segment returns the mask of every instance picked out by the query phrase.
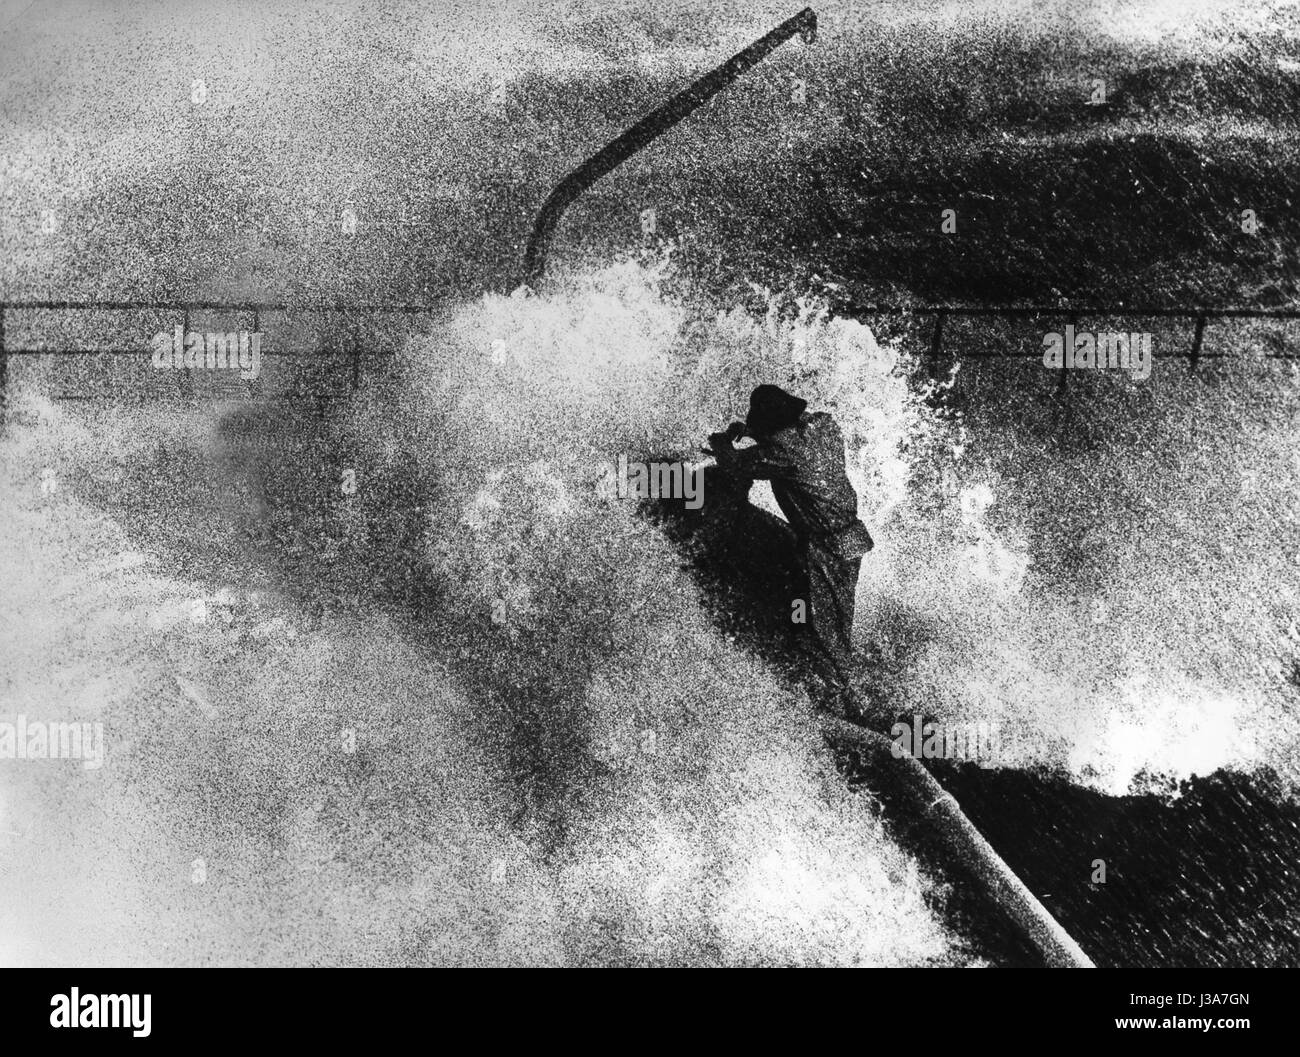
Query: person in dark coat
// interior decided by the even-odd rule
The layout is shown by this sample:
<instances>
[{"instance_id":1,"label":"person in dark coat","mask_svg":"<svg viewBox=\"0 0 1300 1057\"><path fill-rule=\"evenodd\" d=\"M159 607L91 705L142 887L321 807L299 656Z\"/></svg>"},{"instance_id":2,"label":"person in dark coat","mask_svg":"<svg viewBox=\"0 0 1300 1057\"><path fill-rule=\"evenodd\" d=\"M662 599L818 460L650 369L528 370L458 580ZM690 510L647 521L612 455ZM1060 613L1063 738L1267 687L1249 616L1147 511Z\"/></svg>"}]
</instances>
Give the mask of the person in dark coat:
<instances>
[{"instance_id":1,"label":"person in dark coat","mask_svg":"<svg viewBox=\"0 0 1300 1057\"><path fill-rule=\"evenodd\" d=\"M766 479L796 538L808 583L807 616L816 668L824 686L822 705L852 715L855 710L851 694L852 638L856 591L862 557L873 548L873 540L857 513L857 496L846 474L845 448L842 433L830 413L807 411L807 402L773 385L759 385L752 393L746 423L732 423L726 431L710 435L710 446L721 471L747 482ZM754 439L756 446L736 451L733 443L745 435Z\"/></svg>"}]
</instances>

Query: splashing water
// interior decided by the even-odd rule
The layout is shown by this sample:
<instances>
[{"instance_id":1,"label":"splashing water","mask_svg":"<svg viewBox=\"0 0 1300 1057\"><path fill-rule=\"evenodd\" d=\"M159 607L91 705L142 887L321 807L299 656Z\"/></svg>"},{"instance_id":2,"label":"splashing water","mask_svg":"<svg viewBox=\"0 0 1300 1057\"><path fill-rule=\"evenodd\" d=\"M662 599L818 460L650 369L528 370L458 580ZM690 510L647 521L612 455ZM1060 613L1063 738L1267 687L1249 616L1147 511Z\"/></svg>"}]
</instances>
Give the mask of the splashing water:
<instances>
[{"instance_id":1,"label":"splashing water","mask_svg":"<svg viewBox=\"0 0 1300 1057\"><path fill-rule=\"evenodd\" d=\"M29 393L20 398L5 444L5 712L102 720L108 761L96 775L50 760L4 770L6 958L17 962L338 962L912 964L967 958L937 921L914 863L886 837L869 801L842 786L805 712L764 667L712 629L672 547L625 504L607 504L591 487L590 466L620 450L686 450L797 332L820 350L857 350L883 381L891 364L854 323L718 317L710 362L686 355L686 311L659 293L655 274L624 264L543 299L488 298L460 309L432 339L406 349L397 376L372 387L328 443L355 447L356 500L334 497L323 512L292 496L318 469L296 453L259 465L226 450L219 414L162 408L68 411ZM426 570L431 586L414 610L385 603L394 508L417 523L402 560ZM735 389L720 385L710 369L730 348L758 360L730 359ZM507 341L509 364L491 362L495 336ZM294 562L301 549L315 551L310 575ZM349 603L320 605L341 583ZM878 414L902 414L880 393Z\"/></svg>"},{"instance_id":2,"label":"splashing water","mask_svg":"<svg viewBox=\"0 0 1300 1057\"><path fill-rule=\"evenodd\" d=\"M1279 764L1294 750L1276 690L1196 676L1167 627L1148 619L1125 645L1113 612L1169 604L1166 569L1127 555L1105 591L1078 597L1041 570L1043 549L1001 462L980 454L1014 438L932 412L903 352L809 298L702 316L663 289L669 265L625 263L565 277L543 298L489 296L454 309L432 335L405 347L391 377L376 380L318 444L290 444L302 423L266 422L282 457L258 462L231 452L220 410L66 410L25 394L4 443L5 712L104 719L110 763L97 775L49 762L3 772L7 956L14 961L126 961L928 963L965 957L924 901L929 889L862 798L846 791L812 734L805 703L711 625L675 550L631 506L600 495L599 475L618 455L698 458L699 438L742 410L750 387L766 380L791 387L841 421L862 513L879 541L860 582L858 636L890 657L875 690L890 711L1003 723L1017 734L996 766L1051 767L1112 793L1156 777ZM342 500L329 482L340 451L356 471L357 494ZM303 498L324 481L331 499Z\"/></svg>"}]
</instances>

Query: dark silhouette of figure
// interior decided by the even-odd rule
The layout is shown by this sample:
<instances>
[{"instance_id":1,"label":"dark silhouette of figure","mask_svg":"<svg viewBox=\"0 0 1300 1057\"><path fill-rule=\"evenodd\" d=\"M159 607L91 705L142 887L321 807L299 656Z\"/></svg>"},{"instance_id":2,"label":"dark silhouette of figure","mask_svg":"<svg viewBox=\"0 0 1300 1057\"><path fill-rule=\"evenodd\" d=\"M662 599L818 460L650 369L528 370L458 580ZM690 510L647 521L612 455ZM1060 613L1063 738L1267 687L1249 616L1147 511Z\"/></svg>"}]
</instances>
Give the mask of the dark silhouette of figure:
<instances>
[{"instance_id":1,"label":"dark silhouette of figure","mask_svg":"<svg viewBox=\"0 0 1300 1057\"><path fill-rule=\"evenodd\" d=\"M710 445L720 470L747 486L756 479L769 480L774 496L795 535L807 583L807 616L815 671L823 684L817 695L822 706L852 716L856 711L851 693L852 641L856 589L862 558L873 547L871 536L857 514L857 496L847 476L843 434L829 413L808 411L806 402L774 385L761 385L753 391L745 424L732 423L727 430L710 436ZM746 435L756 442L753 447L737 450L733 443Z\"/></svg>"}]
</instances>

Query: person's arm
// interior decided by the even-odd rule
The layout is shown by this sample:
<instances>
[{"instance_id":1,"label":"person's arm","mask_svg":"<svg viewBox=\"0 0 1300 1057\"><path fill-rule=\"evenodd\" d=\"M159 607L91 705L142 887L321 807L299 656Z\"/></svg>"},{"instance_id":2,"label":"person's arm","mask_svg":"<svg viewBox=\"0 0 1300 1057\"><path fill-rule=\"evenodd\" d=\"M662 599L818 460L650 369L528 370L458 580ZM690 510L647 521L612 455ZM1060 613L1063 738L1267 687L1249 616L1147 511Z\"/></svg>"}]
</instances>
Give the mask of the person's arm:
<instances>
[{"instance_id":1,"label":"person's arm","mask_svg":"<svg viewBox=\"0 0 1300 1057\"><path fill-rule=\"evenodd\" d=\"M744 432L744 427L734 422L727 431L713 434L709 438L712 452L720 469L729 474L751 480L767 480L780 479L791 475L794 465L782 454L759 445L738 451L734 447L734 440Z\"/></svg>"}]
</instances>

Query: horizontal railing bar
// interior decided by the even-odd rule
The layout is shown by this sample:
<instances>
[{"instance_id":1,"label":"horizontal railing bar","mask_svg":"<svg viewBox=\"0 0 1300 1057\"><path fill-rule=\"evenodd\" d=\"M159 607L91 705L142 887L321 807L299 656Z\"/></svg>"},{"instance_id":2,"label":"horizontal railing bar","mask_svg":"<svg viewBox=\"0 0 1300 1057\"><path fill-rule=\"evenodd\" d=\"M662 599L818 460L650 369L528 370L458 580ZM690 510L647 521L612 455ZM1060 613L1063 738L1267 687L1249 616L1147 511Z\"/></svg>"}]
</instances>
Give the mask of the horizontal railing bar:
<instances>
[{"instance_id":1,"label":"horizontal railing bar","mask_svg":"<svg viewBox=\"0 0 1300 1057\"><path fill-rule=\"evenodd\" d=\"M150 356L149 350L119 350L55 349L51 350L11 349L5 351L8 357L33 356ZM262 360L312 359L340 367L352 366L354 358L350 353L336 351L324 353L300 352L262 352ZM1041 360L1042 353L1035 350L1024 351L968 352L953 354L950 358L969 360ZM1201 360L1226 360L1247 361L1253 358L1245 354L1213 353L1202 352L1194 354L1190 351L1164 352L1152 351L1151 355L1154 360L1177 360L1190 358L1194 355ZM1267 352L1256 358L1274 360L1300 360L1300 352ZM392 350L385 352L362 351L355 355L363 360L390 358L396 354ZM923 354L926 359L940 358L944 354L931 351ZM189 370L220 370L199 364ZM223 369L235 370L234 366Z\"/></svg>"},{"instance_id":2,"label":"horizontal railing bar","mask_svg":"<svg viewBox=\"0 0 1300 1057\"><path fill-rule=\"evenodd\" d=\"M163 396L147 394L126 395L109 393L83 394L62 393L54 394L53 399L83 401L112 401L116 403L136 403L152 405L172 401L183 403L188 403L194 400L225 400L238 394L229 392L215 392L211 393L180 396ZM304 403L312 401L351 399L351 392L346 393L308 393L273 395L257 397L260 403Z\"/></svg>"},{"instance_id":3,"label":"horizontal railing bar","mask_svg":"<svg viewBox=\"0 0 1300 1057\"><path fill-rule=\"evenodd\" d=\"M294 312L332 314L365 313L435 314L444 310L439 306L402 304L372 305L336 304L330 305L296 304L277 302L225 302L213 301L167 302L145 301L16 300L12 301L0 301L0 310L69 311L210 311L290 313Z\"/></svg>"},{"instance_id":4,"label":"horizontal railing bar","mask_svg":"<svg viewBox=\"0 0 1300 1057\"><path fill-rule=\"evenodd\" d=\"M1205 307L1131 306L990 305L896 304L850 305L848 310L854 315L925 315L946 314L975 317L996 316L1022 317L1043 316L1103 316L1169 318L1267 318L1300 319L1300 308L1266 308L1239 306ZM29 300L0 301L1 310L90 311L209 311L342 314L355 313L436 314L444 310L442 306L401 303L385 304L296 304L284 302L159 301Z\"/></svg>"},{"instance_id":5,"label":"horizontal railing bar","mask_svg":"<svg viewBox=\"0 0 1300 1057\"><path fill-rule=\"evenodd\" d=\"M1006 353L967 353L957 354L952 358L970 360L1021 360L1036 361L1041 359L1041 354L1036 352L1010 352ZM47 351L25 350L9 350L8 356L43 356L148 355L148 353L104 353L93 350L63 350ZM1251 356L1201 352L1198 358L1202 360L1226 360L1249 361ZM1152 352L1152 358L1156 360L1178 360L1191 358L1192 352ZM1284 353L1270 352L1262 355L1257 359L1278 360L1300 360L1300 353ZM310 359L314 355L309 353L275 354L263 353L263 359ZM336 354L330 361L339 367L351 366L351 360ZM392 354L361 353L362 358L382 358ZM219 370L224 368L207 368L200 364L190 370ZM943 354L926 353L925 358L934 358ZM320 355L319 362L326 362L326 356ZM1080 366L1074 370L1088 370ZM237 369L232 367L224 370Z\"/></svg>"},{"instance_id":6,"label":"horizontal railing bar","mask_svg":"<svg viewBox=\"0 0 1300 1057\"><path fill-rule=\"evenodd\" d=\"M1235 307L1180 309L1147 307L1126 308L1037 306L1020 306L875 305L871 306L848 306L851 315L953 315L973 317L1001 316L1016 317L1048 316L1085 318L1086 317L1183 318L1194 320L1199 317L1212 318L1267 318L1300 319L1300 309L1270 309Z\"/></svg>"},{"instance_id":7,"label":"horizontal railing bar","mask_svg":"<svg viewBox=\"0 0 1300 1057\"><path fill-rule=\"evenodd\" d=\"M27 355L36 356L59 355L78 355L151 356L152 352L148 347L138 348L114 348L100 349L96 348L6 349L9 356ZM280 351L263 349L260 354L262 359L287 358L314 358L322 360L332 357L349 364L356 353L341 349L321 351ZM395 355L392 349L385 351L363 351L360 355L368 357L389 357ZM201 361L194 369L207 369Z\"/></svg>"},{"instance_id":8,"label":"horizontal railing bar","mask_svg":"<svg viewBox=\"0 0 1300 1057\"><path fill-rule=\"evenodd\" d=\"M1036 351L1018 352L987 353L967 352L948 355L951 359L974 360L1020 359L1035 361L1041 360L1042 354ZM1207 353L1198 353L1199 360L1221 360L1248 361L1253 358L1245 354ZM1153 352L1151 357L1156 360L1175 360L1188 359L1193 355L1191 351L1171 352ZM1283 360L1300 359L1300 353L1270 352L1260 355L1257 359L1279 359ZM928 359L940 358L943 354L929 353L924 356ZM1069 369L1087 371L1086 366Z\"/></svg>"}]
</instances>

